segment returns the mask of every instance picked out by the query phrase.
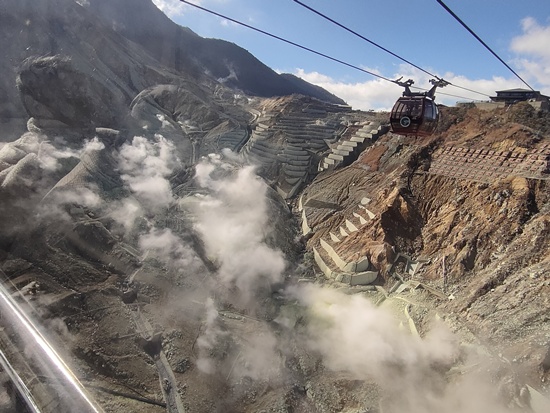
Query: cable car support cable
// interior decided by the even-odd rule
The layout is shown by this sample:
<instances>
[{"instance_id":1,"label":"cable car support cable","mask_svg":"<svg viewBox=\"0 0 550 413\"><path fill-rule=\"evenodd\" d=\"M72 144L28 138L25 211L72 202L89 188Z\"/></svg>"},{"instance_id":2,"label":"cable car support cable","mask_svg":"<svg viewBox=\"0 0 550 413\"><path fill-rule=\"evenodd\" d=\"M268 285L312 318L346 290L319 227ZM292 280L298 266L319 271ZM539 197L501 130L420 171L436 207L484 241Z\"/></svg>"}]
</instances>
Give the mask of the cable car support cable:
<instances>
[{"instance_id":1,"label":"cable car support cable","mask_svg":"<svg viewBox=\"0 0 550 413\"><path fill-rule=\"evenodd\" d=\"M519 75L501 58L467 25L441 0L436 0L439 4L467 30L490 52L503 64L519 79L528 87L533 91L535 90L523 79Z\"/></svg>"},{"instance_id":2,"label":"cable car support cable","mask_svg":"<svg viewBox=\"0 0 550 413\"><path fill-rule=\"evenodd\" d=\"M189 5L206 12L222 18L237 24L258 32L286 43L310 52L333 61L344 65L390 82L394 82L393 80L354 65L330 56L307 47L281 37L242 22L216 12L185 0L178 0L181 2Z\"/></svg>"},{"instance_id":3,"label":"cable car support cable","mask_svg":"<svg viewBox=\"0 0 550 413\"><path fill-rule=\"evenodd\" d=\"M298 0L292 0L296 3L325 19L345 30L351 33L374 46L397 58L398 59L433 77L437 80L443 80L443 79L432 73L426 70L406 59L400 56L386 48L367 38L346 26L340 23L326 15L313 8ZM481 92L480 92L445 81L448 85L474 93L489 97L491 96Z\"/></svg>"},{"instance_id":4,"label":"cable car support cable","mask_svg":"<svg viewBox=\"0 0 550 413\"><path fill-rule=\"evenodd\" d=\"M406 63L431 76L439 79L439 77L420 67L385 48L382 46L358 33L344 25L338 22L315 9L298 0L292 0L296 3L316 14L331 22L336 25L360 38L378 48L405 62Z\"/></svg>"},{"instance_id":5,"label":"cable car support cable","mask_svg":"<svg viewBox=\"0 0 550 413\"><path fill-rule=\"evenodd\" d=\"M179 0L180 2L227 20L265 35L302 49L322 57L370 75L401 86L399 82L400 79L396 80L391 79L346 62L302 45L273 34L219 13L198 5L186 0ZM467 100L471 100L473 99L462 96L440 92L438 94L457 98ZM423 91L428 91L427 89L411 86L412 88ZM471 91L477 93L482 93L473 91Z\"/></svg>"}]
</instances>

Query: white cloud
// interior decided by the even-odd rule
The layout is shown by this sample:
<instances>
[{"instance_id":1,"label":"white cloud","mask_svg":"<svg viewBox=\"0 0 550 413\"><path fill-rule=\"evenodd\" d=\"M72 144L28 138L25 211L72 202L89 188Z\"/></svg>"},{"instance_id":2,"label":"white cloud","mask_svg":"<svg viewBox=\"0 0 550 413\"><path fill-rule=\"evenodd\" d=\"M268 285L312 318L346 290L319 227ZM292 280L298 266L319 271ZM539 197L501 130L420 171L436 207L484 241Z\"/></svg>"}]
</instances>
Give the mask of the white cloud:
<instances>
[{"instance_id":1,"label":"white cloud","mask_svg":"<svg viewBox=\"0 0 550 413\"><path fill-rule=\"evenodd\" d=\"M344 100L355 109L370 110L389 110L400 93L400 87L380 79L367 80L364 82L349 83L337 80L317 72L307 72L299 68L293 73L297 76L313 84L320 86Z\"/></svg>"},{"instance_id":2,"label":"white cloud","mask_svg":"<svg viewBox=\"0 0 550 413\"><path fill-rule=\"evenodd\" d=\"M535 88L539 88L543 94L550 94L550 25L546 26L541 25L533 17L527 17L521 21L523 33L511 40L510 50L518 55L513 62L519 74ZM311 83L322 87L343 99L355 109L370 110L389 110L397 98L401 95L402 89L395 85L382 79L368 78L363 82L351 83L335 79L318 72L306 72L298 67L293 74ZM439 75L444 79L462 87L486 94L486 96L451 86L441 89L436 94L437 102L451 106L458 101L473 100L489 100L488 96L493 96L496 90L512 88L526 88L524 84L512 74L506 78L497 75L487 79L472 79L460 74L448 72ZM365 68L390 79L398 79L401 75L405 79L411 78L415 80L415 85L426 89L430 87L429 81L430 77L423 72L404 64L399 66L397 71L392 74L384 74L370 68ZM454 95L458 97L444 95L447 94Z\"/></svg>"},{"instance_id":3,"label":"white cloud","mask_svg":"<svg viewBox=\"0 0 550 413\"><path fill-rule=\"evenodd\" d=\"M153 3L162 11L169 17L172 18L183 15L185 11L188 6L178 0L153 0ZM201 3L196 1L195 1L195 3Z\"/></svg>"},{"instance_id":4,"label":"white cloud","mask_svg":"<svg viewBox=\"0 0 550 413\"><path fill-rule=\"evenodd\" d=\"M294 74L309 82L317 85L340 97L355 109L368 110L390 110L396 100L401 96L403 89L395 84L382 79L371 79L364 82L348 83L334 79L317 72L306 73L303 69L297 69ZM463 87L490 95L494 95L495 90L516 87L520 87L520 82L513 79L507 79L500 77L494 77L490 79L480 79L474 80L449 72L442 75L445 80ZM488 100L489 97L449 86L444 89L437 89L441 93L436 93L437 102L450 106L456 104L457 101L472 100ZM404 80L411 78L415 80L414 86L428 90L431 86L429 76L418 70L402 64L394 74L384 76L390 79L396 79L402 76ZM458 96L445 96L449 94Z\"/></svg>"},{"instance_id":5,"label":"white cloud","mask_svg":"<svg viewBox=\"0 0 550 413\"><path fill-rule=\"evenodd\" d=\"M240 25L232 21L226 19L222 19L220 22L220 25L224 27L240 27Z\"/></svg>"},{"instance_id":6,"label":"white cloud","mask_svg":"<svg viewBox=\"0 0 550 413\"><path fill-rule=\"evenodd\" d=\"M173 19L173 18L184 15L187 12L191 10L196 10L192 7L178 0L152 0L155 5L169 17ZM202 6L207 7L208 1L204 0L192 0L191 3ZM213 2L222 2L228 0L213 0Z\"/></svg>"},{"instance_id":7,"label":"white cloud","mask_svg":"<svg viewBox=\"0 0 550 413\"><path fill-rule=\"evenodd\" d=\"M548 45L550 41L550 26L545 27L538 24L538 23L533 17L527 17L521 21L522 28L524 33L521 35L513 39L511 43L511 49L516 52L527 54L542 58L546 61L550 61L550 49Z\"/></svg>"},{"instance_id":8,"label":"white cloud","mask_svg":"<svg viewBox=\"0 0 550 413\"><path fill-rule=\"evenodd\" d=\"M527 78L526 81L533 81L539 83L542 88L548 88L545 94L549 94L550 84L550 47L547 46L550 44L550 25L546 26L542 26L533 17L527 17L521 21L523 34L512 39L510 47L512 51L516 52L518 56L514 62L521 72L522 77Z\"/></svg>"}]
</instances>

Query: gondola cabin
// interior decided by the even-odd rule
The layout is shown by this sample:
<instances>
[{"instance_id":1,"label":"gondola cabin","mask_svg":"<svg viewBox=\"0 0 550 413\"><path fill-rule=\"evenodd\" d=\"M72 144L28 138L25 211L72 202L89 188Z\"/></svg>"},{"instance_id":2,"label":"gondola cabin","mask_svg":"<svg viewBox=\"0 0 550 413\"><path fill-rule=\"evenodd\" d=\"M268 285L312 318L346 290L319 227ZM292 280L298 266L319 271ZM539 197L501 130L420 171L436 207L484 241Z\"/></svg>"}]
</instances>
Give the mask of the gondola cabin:
<instances>
[{"instance_id":1,"label":"gondola cabin","mask_svg":"<svg viewBox=\"0 0 550 413\"><path fill-rule=\"evenodd\" d=\"M434 132L437 126L439 118L439 112L435 101L430 97L423 94L400 97L392 108L390 118L391 128L393 133L404 135L429 136Z\"/></svg>"}]
</instances>

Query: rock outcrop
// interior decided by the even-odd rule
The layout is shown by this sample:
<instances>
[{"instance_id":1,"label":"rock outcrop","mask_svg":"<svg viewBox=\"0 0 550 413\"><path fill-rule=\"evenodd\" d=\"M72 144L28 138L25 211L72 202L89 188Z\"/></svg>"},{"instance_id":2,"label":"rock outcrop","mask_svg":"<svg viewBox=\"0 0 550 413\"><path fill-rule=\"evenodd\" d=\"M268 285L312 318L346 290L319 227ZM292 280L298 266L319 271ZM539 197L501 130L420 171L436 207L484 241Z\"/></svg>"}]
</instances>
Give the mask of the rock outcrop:
<instances>
[{"instance_id":1,"label":"rock outcrop","mask_svg":"<svg viewBox=\"0 0 550 413\"><path fill-rule=\"evenodd\" d=\"M61 345L74 359L75 370L109 392L101 397L112 411L143 409L142 403L163 407L162 397L171 409L197 411L402 411L402 385L422 383L431 395L446 394L447 385L472 368L480 371L499 361L493 378L500 381L503 404L528 410L528 392L547 391L548 379L550 215L549 174L550 116L521 104L487 113L474 108L443 108L439 130L429 138L404 137L387 131L387 114L357 112L337 100L320 100L308 94L266 98L256 95L303 90L304 83L285 77L286 84L239 48L217 41L213 43L172 25L148 1L136 1L134 10L125 2L52 0L38 4L8 0L2 6L0 31L8 33L11 80L0 80L8 100L21 95L21 105L0 103L0 113L19 116L21 132L6 127L9 142L0 146L0 272L13 296L30 300L48 326L58 326ZM443 320L463 344L452 357L433 360L426 346L409 366L396 348L405 353L432 339L428 333L433 319ZM375 306L388 307L407 334L378 360L378 348L366 347L377 334L387 338L391 318L372 312ZM8 353L34 384L59 391L46 375L35 375L16 338ZM382 318L386 324L366 328L366 342L357 342L349 355L343 341L358 334L357 322ZM385 371L377 383L354 365L363 351ZM334 302L327 296L316 297L306 310L304 295L323 284L347 293ZM353 368L346 369L323 355L321 345L329 328L337 328L327 342L338 360L349 357ZM158 37L137 30L136 14L157 23ZM10 343L17 332L7 323L0 328L0 343ZM470 364L467 355L477 350L488 364ZM330 316L353 304L340 326ZM139 401L120 392L120 388L139 389ZM230 67L211 56L212 50L232 62ZM25 25L23 41L12 34ZM221 83L204 70L227 79ZM165 49L176 37L178 47Z\"/></svg>"},{"instance_id":2,"label":"rock outcrop","mask_svg":"<svg viewBox=\"0 0 550 413\"><path fill-rule=\"evenodd\" d=\"M12 141L24 131L27 120L25 108L35 112L45 120L52 117L39 105L58 93L60 84L53 81L56 76L67 77L62 81L67 89L64 98L67 103L71 102L79 107L81 122L87 113L92 115L87 122L101 121L103 127L120 126L121 119L109 119L114 116L123 117L120 102L126 107L138 93L149 87L160 84L185 85L187 89L193 89L192 84L212 90L222 87L261 96L274 96L301 93L337 103L344 103L341 99L305 82L289 81L260 62L248 52L234 44L216 39L203 39L188 29L178 26L169 19L149 0L111 2L100 0L78 2L73 0L49 0L38 5L25 1L6 0L0 7L0 45L4 57L0 63L0 71L4 74L0 82L0 93L3 97L0 107L0 141ZM15 81L18 73L25 78L23 83L33 84L26 89L21 103ZM79 86L86 88L88 95L84 101L76 102L69 92ZM60 121L75 121L75 113L64 113L70 109L56 113ZM55 65L39 63L58 55ZM50 76L48 83L51 92L43 87L44 76ZM84 93L79 92L76 96L83 97Z\"/></svg>"},{"instance_id":3,"label":"rock outcrop","mask_svg":"<svg viewBox=\"0 0 550 413\"><path fill-rule=\"evenodd\" d=\"M38 129L70 128L75 129L93 129L100 127L119 129L127 129L125 120L128 116L128 111L124 95L111 86L101 82L92 76L87 76L75 68L69 57L57 56L28 58L23 62L16 81L17 87L21 95L21 99L27 113L33 120L33 126Z\"/></svg>"}]
</instances>

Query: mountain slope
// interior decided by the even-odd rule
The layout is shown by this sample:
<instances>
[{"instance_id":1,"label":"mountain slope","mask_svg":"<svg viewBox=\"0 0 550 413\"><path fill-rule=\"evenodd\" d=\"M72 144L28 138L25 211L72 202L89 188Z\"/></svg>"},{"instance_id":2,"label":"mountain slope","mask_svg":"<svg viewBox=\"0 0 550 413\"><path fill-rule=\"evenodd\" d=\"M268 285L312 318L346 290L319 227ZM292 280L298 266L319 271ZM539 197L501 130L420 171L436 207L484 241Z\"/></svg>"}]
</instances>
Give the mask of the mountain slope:
<instances>
[{"instance_id":1,"label":"mountain slope","mask_svg":"<svg viewBox=\"0 0 550 413\"><path fill-rule=\"evenodd\" d=\"M178 26L169 19L149 0L123 1L112 1L97 0L79 3L73 0L49 0L38 3L30 0L7 0L0 3L0 47L4 56L0 61L0 94L4 97L0 103L1 141L13 140L25 130L27 114L16 87L16 76L25 60L31 57L60 55L69 59L75 68L107 89L122 102L129 104L135 96L143 90L156 84L177 84L186 83L189 87L213 89L221 85L257 96L290 95L296 93L308 95L336 103L344 103L342 100L317 87L302 82L298 85L279 75L255 58L247 51L231 43L214 39L203 39L188 29Z\"/></svg>"},{"instance_id":2,"label":"mountain slope","mask_svg":"<svg viewBox=\"0 0 550 413\"><path fill-rule=\"evenodd\" d=\"M265 97L289 95L295 93L303 94L334 103L345 104L342 100L322 89L303 81L299 82L278 74L257 59L247 51L237 45L223 40L202 38L187 28L179 26L162 13L150 0L115 1L103 0L92 0L89 8L111 24L114 30L143 47L162 64L179 72L189 72L196 76L206 72L229 87L241 90L247 94Z\"/></svg>"},{"instance_id":3,"label":"mountain slope","mask_svg":"<svg viewBox=\"0 0 550 413\"><path fill-rule=\"evenodd\" d=\"M160 83L167 83L185 80L185 74L174 75L152 58L141 48L105 26L95 15L72 0L50 0L42 2L7 0L0 3L0 47L4 56L0 61L0 69L3 75L0 80L0 94L4 97L0 103L0 117L5 126L2 130L0 140L13 140L17 134L12 135L9 127L11 123L20 135L27 119L27 113L16 86L16 78L26 59L38 56L48 56L61 55L70 61L72 66L86 78L101 85L126 106L144 88ZM32 87L54 88L55 84L49 85L45 83L48 78L37 76ZM51 90L47 93L54 94L59 90Z\"/></svg>"},{"instance_id":4,"label":"mountain slope","mask_svg":"<svg viewBox=\"0 0 550 413\"><path fill-rule=\"evenodd\" d=\"M548 310L550 303L550 116L524 103L486 113L474 107L444 108L437 133L424 139L387 133L387 113L368 113L298 95L268 98L236 94L240 79L225 75L226 64L201 48L205 45L241 65L251 56L220 41L205 43L189 31L173 26L145 0L109 2L58 0L40 2L7 0L0 4L7 60L1 62L10 72L1 86L20 102L26 131L0 146L0 276L16 301L32 303L35 318L106 412L360 412L422 412L547 413L529 405L529 394L549 393L550 361ZM60 407L69 400L52 371L37 371L39 360L0 307L0 346L35 393L53 396L43 404L51 411L83 411ZM150 52L122 35L122 21L131 26L133 16L139 24L156 23L141 41L150 42ZM308 86L293 76L282 75L299 90ZM181 48L172 49L166 41L181 35ZM211 75L214 69L226 78L224 84Z\"/></svg>"}]
</instances>

